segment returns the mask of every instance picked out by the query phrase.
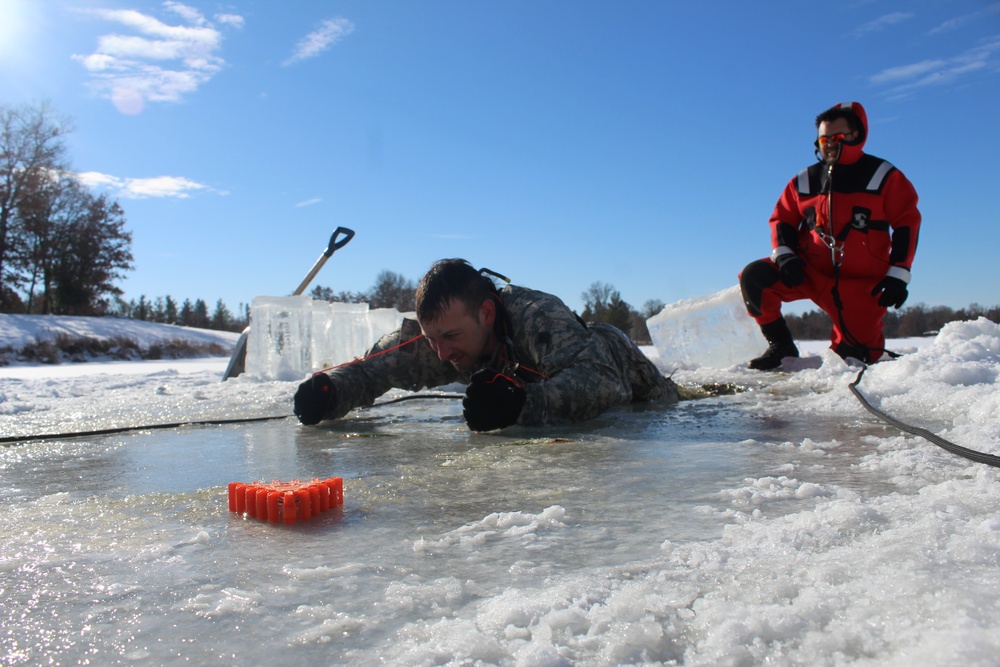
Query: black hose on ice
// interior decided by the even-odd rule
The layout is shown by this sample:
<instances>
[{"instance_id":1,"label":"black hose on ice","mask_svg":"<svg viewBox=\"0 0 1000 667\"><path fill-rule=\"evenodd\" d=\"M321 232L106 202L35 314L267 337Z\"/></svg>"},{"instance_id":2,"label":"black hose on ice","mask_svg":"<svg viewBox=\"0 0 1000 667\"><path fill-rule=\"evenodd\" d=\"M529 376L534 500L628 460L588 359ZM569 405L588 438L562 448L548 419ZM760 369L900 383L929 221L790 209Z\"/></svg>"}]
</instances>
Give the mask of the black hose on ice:
<instances>
[{"instance_id":1,"label":"black hose on ice","mask_svg":"<svg viewBox=\"0 0 1000 667\"><path fill-rule=\"evenodd\" d=\"M887 423L904 432L922 437L951 453L968 459L977 462L1000 468L1000 457L966 448L951 442L925 429L909 425L894 418L871 405L857 387L868 367L864 365L856 378L849 386L850 390L858 399L864 408Z\"/></svg>"},{"instance_id":2,"label":"black hose on ice","mask_svg":"<svg viewBox=\"0 0 1000 667\"><path fill-rule=\"evenodd\" d=\"M136 431L166 429L194 426L225 425L286 419L295 416L290 414L259 417L199 420L111 428L63 433L38 434L18 436L0 437L0 444L5 445L33 441L66 439L107 435ZM414 394L380 402L372 405L373 408L409 400L426 399L460 399L465 397L461 394Z\"/></svg>"},{"instance_id":3,"label":"black hose on ice","mask_svg":"<svg viewBox=\"0 0 1000 667\"><path fill-rule=\"evenodd\" d=\"M271 416L227 419L203 420L122 427L63 433L38 434L30 435L4 437L0 438L0 444L9 444L32 441L64 439L97 436L136 431L177 428L187 426L222 425L229 424L275 420L287 418L292 415Z\"/></svg>"}]
</instances>

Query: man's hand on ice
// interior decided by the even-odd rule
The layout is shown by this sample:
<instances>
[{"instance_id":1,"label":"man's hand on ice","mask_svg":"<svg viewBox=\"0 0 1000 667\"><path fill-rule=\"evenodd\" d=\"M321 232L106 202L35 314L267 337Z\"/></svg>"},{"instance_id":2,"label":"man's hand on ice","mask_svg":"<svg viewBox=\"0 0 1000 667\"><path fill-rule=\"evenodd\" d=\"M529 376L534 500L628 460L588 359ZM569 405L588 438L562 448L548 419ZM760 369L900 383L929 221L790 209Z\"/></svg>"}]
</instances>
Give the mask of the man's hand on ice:
<instances>
[{"instance_id":1,"label":"man's hand on ice","mask_svg":"<svg viewBox=\"0 0 1000 667\"><path fill-rule=\"evenodd\" d=\"M294 396L294 413L303 425L313 425L322 420L333 401L335 395L334 386L329 376L322 372L314 375L309 379L300 384Z\"/></svg>"},{"instance_id":2,"label":"man's hand on ice","mask_svg":"<svg viewBox=\"0 0 1000 667\"><path fill-rule=\"evenodd\" d=\"M463 400L463 415L471 431L488 431L505 427L515 423L524 405L526 398L526 392L522 386L514 380L500 373L490 370L480 370L473 375Z\"/></svg>"}]
</instances>

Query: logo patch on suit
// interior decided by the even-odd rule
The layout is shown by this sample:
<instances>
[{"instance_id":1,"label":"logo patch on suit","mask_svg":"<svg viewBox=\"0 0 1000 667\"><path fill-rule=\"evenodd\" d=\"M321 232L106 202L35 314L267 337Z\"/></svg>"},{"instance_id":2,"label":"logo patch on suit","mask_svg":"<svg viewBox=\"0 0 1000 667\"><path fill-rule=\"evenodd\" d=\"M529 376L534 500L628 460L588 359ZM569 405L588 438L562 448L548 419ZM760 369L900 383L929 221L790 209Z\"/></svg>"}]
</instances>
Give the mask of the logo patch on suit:
<instances>
[{"instance_id":1,"label":"logo patch on suit","mask_svg":"<svg viewBox=\"0 0 1000 667\"><path fill-rule=\"evenodd\" d=\"M863 207L853 207L851 226L858 230L863 230L867 229L869 220L871 215L871 210Z\"/></svg>"}]
</instances>

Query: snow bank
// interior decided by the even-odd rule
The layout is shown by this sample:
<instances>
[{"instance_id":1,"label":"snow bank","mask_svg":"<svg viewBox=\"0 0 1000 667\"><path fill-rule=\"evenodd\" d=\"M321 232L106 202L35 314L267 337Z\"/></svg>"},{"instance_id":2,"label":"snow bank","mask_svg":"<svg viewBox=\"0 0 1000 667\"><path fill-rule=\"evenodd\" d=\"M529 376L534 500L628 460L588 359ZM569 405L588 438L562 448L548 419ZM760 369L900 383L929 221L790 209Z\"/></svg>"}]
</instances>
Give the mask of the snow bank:
<instances>
[{"instance_id":1,"label":"snow bank","mask_svg":"<svg viewBox=\"0 0 1000 667\"><path fill-rule=\"evenodd\" d=\"M35 342L54 341L60 336L106 340L126 338L134 341L144 348L171 340L180 340L195 344L218 344L230 348L238 338L238 333L202 329L120 318L0 314L0 348L7 347L18 349Z\"/></svg>"}]
</instances>

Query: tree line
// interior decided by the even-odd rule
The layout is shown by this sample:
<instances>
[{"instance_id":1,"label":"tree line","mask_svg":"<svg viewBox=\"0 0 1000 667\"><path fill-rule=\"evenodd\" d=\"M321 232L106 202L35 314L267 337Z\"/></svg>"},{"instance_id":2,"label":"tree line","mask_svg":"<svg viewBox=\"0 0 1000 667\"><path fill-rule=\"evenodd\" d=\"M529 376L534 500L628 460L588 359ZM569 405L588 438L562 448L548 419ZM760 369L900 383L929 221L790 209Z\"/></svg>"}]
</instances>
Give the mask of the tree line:
<instances>
[{"instance_id":1,"label":"tree line","mask_svg":"<svg viewBox=\"0 0 1000 667\"><path fill-rule=\"evenodd\" d=\"M974 320L983 317L1000 324L1000 305L988 308L975 304L957 310L946 306L927 306L923 304L917 304L898 310L889 310L883 320L884 335L888 338L902 338L934 335L946 324L953 321ZM830 318L824 311L810 311L800 315L786 314L789 327L796 339L805 340L821 340L829 338L832 323Z\"/></svg>"},{"instance_id":2,"label":"tree line","mask_svg":"<svg viewBox=\"0 0 1000 667\"><path fill-rule=\"evenodd\" d=\"M143 295L137 300L114 299L104 315L213 330L242 331L250 322L250 305L241 303L235 313L219 298L211 312L203 299L186 299L180 304L170 295L149 300ZM581 296L585 306L580 317L588 322L602 322L618 327L639 344L651 344L646 321L661 311L666 304L657 298L646 301L641 310L637 310L622 299L619 291L610 284L595 281ZM917 304L897 311L889 310L884 319L884 333L887 338L902 338L934 335L948 322L973 320L983 317L1000 324L1000 305L987 308L976 303L961 309ZM389 270L382 270L370 290L357 292L345 291L335 292L329 287L315 286L309 294L311 298L328 302L367 303L373 308L394 308L400 312L412 312L415 308L415 282ZM829 338L832 323L830 317L822 311L814 310L800 314L785 314L790 329L797 340L824 340Z\"/></svg>"},{"instance_id":3,"label":"tree line","mask_svg":"<svg viewBox=\"0 0 1000 667\"><path fill-rule=\"evenodd\" d=\"M220 298L211 313L204 299L186 300L179 306L170 295L149 300L143 295L137 300L125 301L116 297L106 315L215 330L241 331L249 324L250 306L242 303L234 314ZM651 344L646 320L659 313L666 304L658 299L647 300L639 311L623 300L619 291L612 285L596 281L581 296L584 306L581 318L588 322L602 322L618 327L639 344ZM948 307L918 304L896 311L891 309L884 318L884 330L886 338L901 338L934 335L948 322L971 320L983 317L1000 324L1000 305L987 308L977 304L958 309ZM382 270L371 289L357 292L345 291L336 292L329 287L318 285L310 291L309 296L316 300L347 303L368 303L371 308L394 308L402 313L415 311L415 282L389 270ZM832 324L830 317L822 311L814 310L800 314L785 314L794 337L799 340L823 340L829 338Z\"/></svg>"},{"instance_id":4,"label":"tree line","mask_svg":"<svg viewBox=\"0 0 1000 667\"><path fill-rule=\"evenodd\" d=\"M103 315L160 323L223 331L242 331L248 325L250 313L249 305L241 303L237 313L232 312L220 298L211 313L206 302L199 298L192 301L186 298L178 307L178 303L172 296L156 297L150 301L143 295L137 300L125 301L117 296Z\"/></svg>"},{"instance_id":5,"label":"tree line","mask_svg":"<svg viewBox=\"0 0 1000 667\"><path fill-rule=\"evenodd\" d=\"M149 300L144 294L139 299L126 301L117 296L111 299L104 315L161 323L216 330L241 331L248 325L250 318L250 305L241 303L235 314L220 298L211 313L204 299L185 299L181 305L170 295ZM368 303L371 308L394 308L402 313L415 310L415 283L392 271L386 270L379 273L371 290L355 292L347 291L334 292L331 288L317 285L308 295L314 299L332 302L357 303Z\"/></svg>"}]
</instances>

